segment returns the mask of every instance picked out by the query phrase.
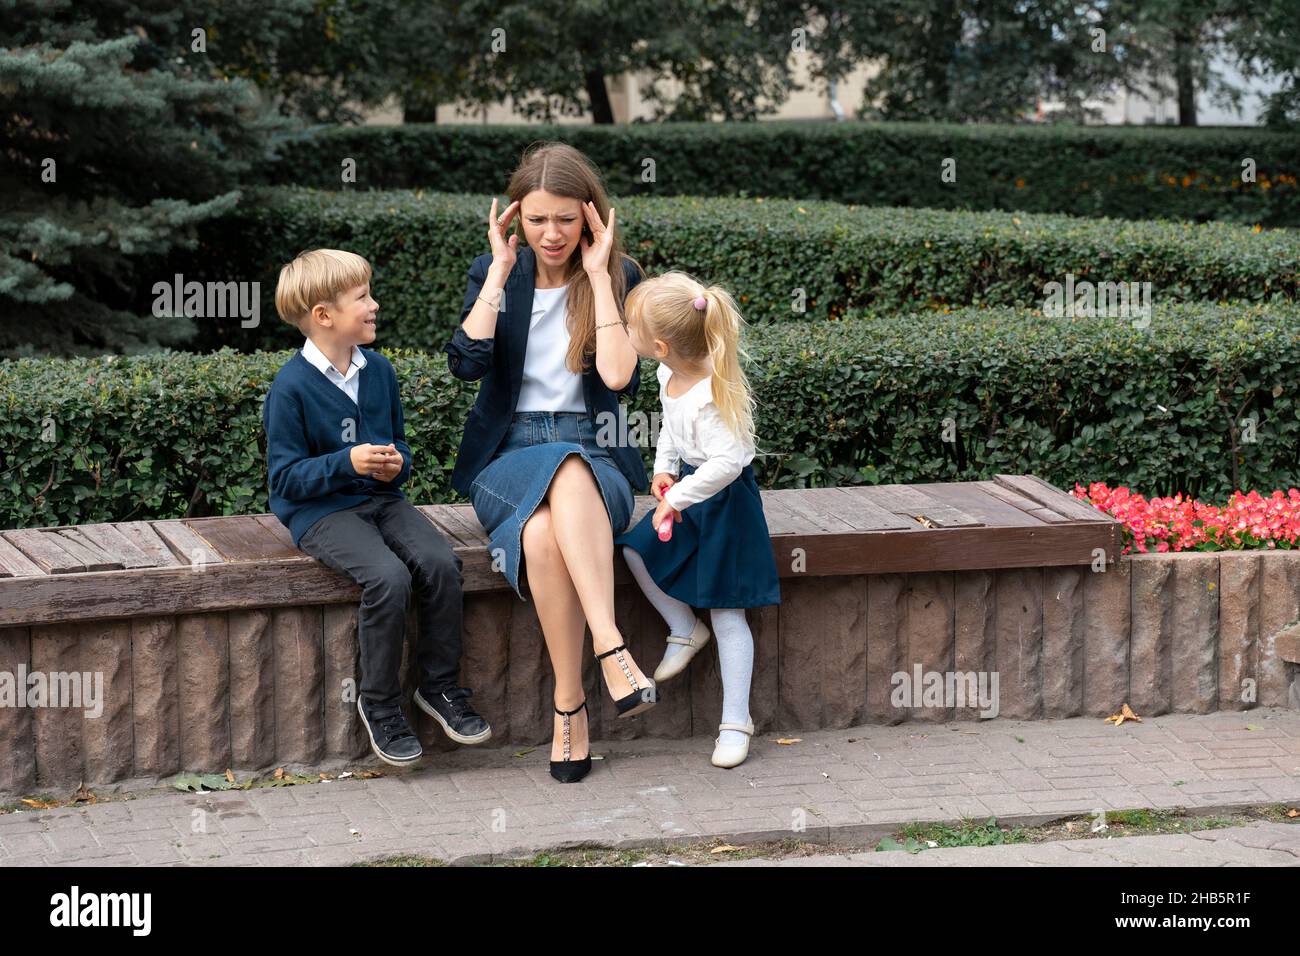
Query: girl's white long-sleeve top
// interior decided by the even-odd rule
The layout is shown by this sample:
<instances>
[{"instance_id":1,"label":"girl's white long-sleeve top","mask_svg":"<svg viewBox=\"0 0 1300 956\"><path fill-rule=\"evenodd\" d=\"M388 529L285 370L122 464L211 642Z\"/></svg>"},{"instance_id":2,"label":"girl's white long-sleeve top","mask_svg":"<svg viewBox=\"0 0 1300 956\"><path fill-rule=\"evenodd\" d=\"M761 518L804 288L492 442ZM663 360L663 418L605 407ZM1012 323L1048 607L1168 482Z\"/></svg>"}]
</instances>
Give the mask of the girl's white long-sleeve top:
<instances>
[{"instance_id":1,"label":"girl's white long-sleeve top","mask_svg":"<svg viewBox=\"0 0 1300 956\"><path fill-rule=\"evenodd\" d=\"M712 400L712 375L703 379L678 398L669 397L666 386L674 373L661 363L657 370L662 411L653 473L679 474L680 462L684 460L698 470L675 483L664 495L664 500L679 511L711 497L738 477L755 456L754 449L747 447L724 421L719 410Z\"/></svg>"}]
</instances>

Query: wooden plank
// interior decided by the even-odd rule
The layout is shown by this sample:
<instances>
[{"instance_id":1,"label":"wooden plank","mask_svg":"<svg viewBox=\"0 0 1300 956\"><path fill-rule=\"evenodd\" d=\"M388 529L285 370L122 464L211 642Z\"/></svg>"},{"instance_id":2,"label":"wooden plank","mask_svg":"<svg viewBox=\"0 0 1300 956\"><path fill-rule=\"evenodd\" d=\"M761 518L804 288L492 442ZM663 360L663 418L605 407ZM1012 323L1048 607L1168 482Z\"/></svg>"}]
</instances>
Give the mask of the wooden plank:
<instances>
[{"instance_id":1,"label":"wooden plank","mask_svg":"<svg viewBox=\"0 0 1300 956\"><path fill-rule=\"evenodd\" d=\"M489 539L476 518L471 505L442 505L440 506L424 506L429 509L425 513L452 539L464 546L484 548L488 546Z\"/></svg>"},{"instance_id":2,"label":"wooden plank","mask_svg":"<svg viewBox=\"0 0 1300 956\"><path fill-rule=\"evenodd\" d=\"M177 614L288 605L353 603L360 599L360 588L313 559L222 563L206 566L201 574L187 567L37 576L0 579L0 627L96 619ZM1070 522L1032 527L980 527L840 533L813 532L780 536L771 541L781 577L874 574L1091 564L1096 547L1115 559L1121 546L1117 523ZM455 549L462 559L466 593L494 591L507 587L503 576L491 568L491 555L481 547ZM787 557L792 547L803 547L811 558L805 571L794 572Z\"/></svg>"},{"instance_id":3,"label":"wooden plank","mask_svg":"<svg viewBox=\"0 0 1300 956\"><path fill-rule=\"evenodd\" d=\"M290 556L295 556L304 554L294 546L291 532L280 521L277 517L271 514L255 515L258 520L275 539L279 540Z\"/></svg>"},{"instance_id":4,"label":"wooden plank","mask_svg":"<svg viewBox=\"0 0 1300 956\"><path fill-rule=\"evenodd\" d=\"M963 482L959 483L923 483L913 486L945 502L966 512L983 525L991 527L1041 527L1043 523L1038 519L996 497L991 496L981 487L980 482Z\"/></svg>"},{"instance_id":5,"label":"wooden plank","mask_svg":"<svg viewBox=\"0 0 1300 956\"><path fill-rule=\"evenodd\" d=\"M1072 520L1095 521L1106 521L1112 519L1091 505L1032 475L994 475L995 482L1041 504L1045 507Z\"/></svg>"},{"instance_id":6,"label":"wooden plank","mask_svg":"<svg viewBox=\"0 0 1300 956\"><path fill-rule=\"evenodd\" d=\"M120 570L125 566L120 562L115 560L82 534L78 528L59 528L47 533L59 535L59 545L83 562L87 571Z\"/></svg>"},{"instance_id":7,"label":"wooden plank","mask_svg":"<svg viewBox=\"0 0 1300 956\"><path fill-rule=\"evenodd\" d=\"M151 523L154 529L173 551L184 565L204 565L225 563L221 554L210 546L206 541L182 520L164 520Z\"/></svg>"},{"instance_id":8,"label":"wooden plank","mask_svg":"<svg viewBox=\"0 0 1300 956\"><path fill-rule=\"evenodd\" d=\"M86 570L85 564L66 549L61 546L61 539L42 530L26 529L4 532L4 537L47 574L57 574L80 573Z\"/></svg>"},{"instance_id":9,"label":"wooden plank","mask_svg":"<svg viewBox=\"0 0 1300 956\"><path fill-rule=\"evenodd\" d=\"M789 513L801 521L800 531L804 533L820 531L852 532L856 530L852 524L836 515L827 513L825 509L817 507L810 499L812 489L787 489L774 492L777 499Z\"/></svg>"},{"instance_id":10,"label":"wooden plank","mask_svg":"<svg viewBox=\"0 0 1300 956\"><path fill-rule=\"evenodd\" d=\"M802 497L829 514L833 514L850 524L857 531L875 531L891 529L913 529L919 524L907 516L899 515L858 493L860 489L855 486L806 490Z\"/></svg>"},{"instance_id":11,"label":"wooden plank","mask_svg":"<svg viewBox=\"0 0 1300 956\"><path fill-rule=\"evenodd\" d=\"M803 533L806 529L806 521L800 516L792 513L784 503L781 496L784 492L777 490L759 491L770 535L785 535Z\"/></svg>"},{"instance_id":12,"label":"wooden plank","mask_svg":"<svg viewBox=\"0 0 1300 956\"><path fill-rule=\"evenodd\" d=\"M460 524L450 512L450 505L425 505L416 507L447 539L454 549L468 548L472 545L462 538L463 529L459 529Z\"/></svg>"},{"instance_id":13,"label":"wooden plank","mask_svg":"<svg viewBox=\"0 0 1300 956\"><path fill-rule=\"evenodd\" d=\"M977 483L988 495L999 499L1046 524L1064 523L1070 520L1056 512L1044 507L1039 503L993 481L987 481Z\"/></svg>"},{"instance_id":14,"label":"wooden plank","mask_svg":"<svg viewBox=\"0 0 1300 956\"><path fill-rule=\"evenodd\" d=\"M934 526L943 527L974 526L985 522L958 507L941 495L942 491L955 485L941 485L929 486L930 491L923 491L914 485L889 484L872 486L856 486L846 489L853 493L862 496L884 510L897 515L907 515L921 524L920 519L924 517Z\"/></svg>"},{"instance_id":15,"label":"wooden plank","mask_svg":"<svg viewBox=\"0 0 1300 956\"><path fill-rule=\"evenodd\" d=\"M4 538L0 536L0 578L11 578L44 575L45 571L35 563L30 560L24 553Z\"/></svg>"},{"instance_id":16,"label":"wooden plank","mask_svg":"<svg viewBox=\"0 0 1300 956\"><path fill-rule=\"evenodd\" d=\"M241 561L297 558L303 555L292 546L291 540L288 544L264 524L256 514L234 516L190 519L183 520L186 526L227 561Z\"/></svg>"},{"instance_id":17,"label":"wooden plank","mask_svg":"<svg viewBox=\"0 0 1300 956\"><path fill-rule=\"evenodd\" d=\"M172 567L179 566L181 562L154 529L148 521L119 522L112 527L152 560L155 567Z\"/></svg>"},{"instance_id":18,"label":"wooden plank","mask_svg":"<svg viewBox=\"0 0 1300 956\"><path fill-rule=\"evenodd\" d=\"M100 550L122 565L126 569L131 569L157 566L157 560L136 545L113 524L94 524L80 526L76 528L83 536L96 544Z\"/></svg>"}]
</instances>

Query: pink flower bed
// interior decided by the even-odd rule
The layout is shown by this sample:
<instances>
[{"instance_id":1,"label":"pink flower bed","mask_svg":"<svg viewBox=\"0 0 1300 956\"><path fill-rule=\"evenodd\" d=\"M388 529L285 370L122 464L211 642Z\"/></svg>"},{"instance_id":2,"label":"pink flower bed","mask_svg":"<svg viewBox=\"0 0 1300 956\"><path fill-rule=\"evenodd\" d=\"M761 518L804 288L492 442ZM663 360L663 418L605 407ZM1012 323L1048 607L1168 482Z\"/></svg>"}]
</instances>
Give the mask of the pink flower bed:
<instances>
[{"instance_id":1,"label":"pink flower bed","mask_svg":"<svg viewBox=\"0 0 1300 956\"><path fill-rule=\"evenodd\" d=\"M1205 551L1264 548L1292 549L1300 536L1300 490L1292 487L1285 493L1276 489L1268 498L1255 491L1244 494L1236 491L1224 507L1201 503L1179 493L1172 497L1147 499L1123 487L1111 488L1103 482L1093 482L1086 488L1076 483L1072 494L1122 522L1125 545L1122 553L1138 552Z\"/></svg>"}]
</instances>

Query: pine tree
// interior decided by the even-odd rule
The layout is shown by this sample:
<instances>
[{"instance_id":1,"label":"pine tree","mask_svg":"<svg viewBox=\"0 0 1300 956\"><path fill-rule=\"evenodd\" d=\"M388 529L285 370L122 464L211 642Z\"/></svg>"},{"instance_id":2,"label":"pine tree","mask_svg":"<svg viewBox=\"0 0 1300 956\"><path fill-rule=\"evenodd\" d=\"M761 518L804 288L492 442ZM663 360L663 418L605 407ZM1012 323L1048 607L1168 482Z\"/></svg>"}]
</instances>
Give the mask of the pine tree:
<instances>
[{"instance_id":1,"label":"pine tree","mask_svg":"<svg viewBox=\"0 0 1300 956\"><path fill-rule=\"evenodd\" d=\"M0 327L0 355L127 352L183 343L194 331L192 320L141 313L129 305L139 299L139 285L158 277L144 273L171 249L194 241L195 226L232 208L239 198L239 182L263 152L275 126L252 83L220 77L205 51L204 4L155 0L84 3L65 0L0 0Z\"/></svg>"}]
</instances>

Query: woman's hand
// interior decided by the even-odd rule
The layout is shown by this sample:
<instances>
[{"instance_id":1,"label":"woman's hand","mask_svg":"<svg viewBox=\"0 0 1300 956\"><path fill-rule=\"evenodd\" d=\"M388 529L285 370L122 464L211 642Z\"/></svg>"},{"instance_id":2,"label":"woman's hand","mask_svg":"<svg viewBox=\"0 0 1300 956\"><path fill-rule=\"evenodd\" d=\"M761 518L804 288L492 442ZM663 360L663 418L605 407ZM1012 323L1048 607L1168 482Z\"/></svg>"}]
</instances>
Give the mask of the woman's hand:
<instances>
[{"instance_id":1,"label":"woman's hand","mask_svg":"<svg viewBox=\"0 0 1300 956\"><path fill-rule=\"evenodd\" d=\"M664 493L675 484L676 478L672 474L666 473L657 473L653 478L651 484L651 490L653 495L657 500L662 501Z\"/></svg>"},{"instance_id":2,"label":"woman's hand","mask_svg":"<svg viewBox=\"0 0 1300 956\"><path fill-rule=\"evenodd\" d=\"M519 202L512 202L498 218L498 201L494 196L488 220L488 236L493 257L492 268L500 270L502 275L508 275L513 268L516 260L518 240L518 234L512 234L507 241L505 231L521 206Z\"/></svg>"},{"instance_id":3,"label":"woman's hand","mask_svg":"<svg viewBox=\"0 0 1300 956\"><path fill-rule=\"evenodd\" d=\"M610 207L608 224L602 223L594 204L590 202L583 202L583 209L588 227L593 237L593 241L589 241L584 234L580 239L584 269L590 275L608 274L610 254L613 243L615 224L615 209Z\"/></svg>"}]
</instances>

